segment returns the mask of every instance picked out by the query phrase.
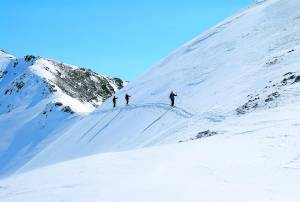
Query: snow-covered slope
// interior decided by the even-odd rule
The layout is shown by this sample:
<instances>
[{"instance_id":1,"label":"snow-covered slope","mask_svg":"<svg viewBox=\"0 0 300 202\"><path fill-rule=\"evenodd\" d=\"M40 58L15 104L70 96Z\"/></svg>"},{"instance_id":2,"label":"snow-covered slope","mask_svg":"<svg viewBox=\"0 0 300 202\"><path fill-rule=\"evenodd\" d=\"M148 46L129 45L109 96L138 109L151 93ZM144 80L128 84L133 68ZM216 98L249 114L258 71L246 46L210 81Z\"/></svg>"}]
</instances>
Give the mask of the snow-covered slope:
<instances>
[{"instance_id":1,"label":"snow-covered slope","mask_svg":"<svg viewBox=\"0 0 300 202\"><path fill-rule=\"evenodd\" d=\"M89 70L68 65L44 58L31 56L18 59L2 50L0 52L0 158L0 174L12 171L25 163L48 144L61 134L84 113L91 112L99 105L123 86L123 81L116 78L112 78L97 74Z\"/></svg>"},{"instance_id":2,"label":"snow-covered slope","mask_svg":"<svg viewBox=\"0 0 300 202\"><path fill-rule=\"evenodd\" d=\"M201 140L178 144L174 144L131 151L100 154L53 165L4 180L0 181L0 202L42 202L65 201L80 202L84 201L95 202L101 201L110 202L157 202L197 202L201 201L212 202L296 202L300 200L299 186L300 168L300 138L299 133L300 127L298 118L300 107L282 107L271 109L266 116L264 110L245 115L237 123L236 119L226 120L221 127L226 133Z\"/></svg>"},{"instance_id":3,"label":"snow-covered slope","mask_svg":"<svg viewBox=\"0 0 300 202\"><path fill-rule=\"evenodd\" d=\"M119 151L187 140L195 137L198 133L209 129L212 131L229 118L234 118L238 121L244 114L262 110L267 113L270 108L288 105L297 105L299 101L298 92L300 85L300 19L299 7L300 2L295 0L271 0L258 2L207 31L181 47L137 80L132 82L118 93L119 101L119 107L112 109L110 100L102 105L98 110L75 125L60 138L40 153L26 168L29 168L100 152ZM176 108L170 109L168 97L171 90L177 91ZM132 94L131 106L124 106L122 99L125 93ZM57 152L61 155L57 155L51 151ZM219 134L224 130L219 129Z\"/></svg>"},{"instance_id":4,"label":"snow-covered slope","mask_svg":"<svg viewBox=\"0 0 300 202\"><path fill-rule=\"evenodd\" d=\"M267 0L258 1L246 9L226 20L182 46L138 79L134 81L117 93L119 99L118 108L112 109L111 100L106 101L99 109L76 123L71 128L45 148L21 169L15 177L1 181L0 196L1 201L65 201L173 201L227 201L233 202L248 201L252 202L263 201L299 201L299 159L300 151L299 126L300 52L300 0ZM177 91L178 95L175 108L169 107L168 96L171 90ZM122 101L125 92L132 95L131 104L125 107ZM88 157L91 153L96 155Z\"/></svg>"}]
</instances>

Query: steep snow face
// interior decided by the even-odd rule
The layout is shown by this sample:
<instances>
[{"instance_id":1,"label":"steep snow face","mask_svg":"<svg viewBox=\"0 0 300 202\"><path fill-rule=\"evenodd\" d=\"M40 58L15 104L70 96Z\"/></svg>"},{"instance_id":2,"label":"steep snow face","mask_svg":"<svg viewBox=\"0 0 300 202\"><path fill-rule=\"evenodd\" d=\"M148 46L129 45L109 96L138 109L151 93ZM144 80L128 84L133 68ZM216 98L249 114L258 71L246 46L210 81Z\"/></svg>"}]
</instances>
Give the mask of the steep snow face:
<instances>
[{"instance_id":1,"label":"steep snow face","mask_svg":"<svg viewBox=\"0 0 300 202\"><path fill-rule=\"evenodd\" d=\"M229 119L234 118L237 123L246 114L262 111L267 114L271 108L297 105L299 101L298 90L300 86L300 15L299 10L300 4L298 0L271 0L256 2L248 8L229 18L184 45L147 72L140 78L122 89L118 94L118 108L112 109L111 99L105 103L95 112L82 120L44 150L25 167L29 169L55 162L99 152L118 151L167 143L175 143L213 134L218 127L218 134L225 132L219 126ZM170 108L168 97L171 89L178 93L175 108ZM123 99L125 93L132 95L130 106L125 106ZM54 155L53 151L58 152L60 156ZM211 132L202 132L209 129Z\"/></svg>"},{"instance_id":2,"label":"steep snow face","mask_svg":"<svg viewBox=\"0 0 300 202\"><path fill-rule=\"evenodd\" d=\"M1 50L0 53L0 147L0 175L12 172L30 159L48 144L66 131L70 125L80 118L83 113L91 112L99 105L124 85L122 80L99 75L91 71L40 57L27 56L23 59L18 59Z\"/></svg>"}]
</instances>

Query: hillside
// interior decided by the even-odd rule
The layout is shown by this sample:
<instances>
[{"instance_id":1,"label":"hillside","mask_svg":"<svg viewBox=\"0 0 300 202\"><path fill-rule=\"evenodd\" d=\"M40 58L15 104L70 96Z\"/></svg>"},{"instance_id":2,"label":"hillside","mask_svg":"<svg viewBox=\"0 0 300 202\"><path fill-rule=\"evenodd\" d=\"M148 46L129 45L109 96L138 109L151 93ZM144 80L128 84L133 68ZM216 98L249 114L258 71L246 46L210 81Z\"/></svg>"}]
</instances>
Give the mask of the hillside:
<instances>
[{"instance_id":1,"label":"hillside","mask_svg":"<svg viewBox=\"0 0 300 202\"><path fill-rule=\"evenodd\" d=\"M107 99L123 86L126 83L117 78L112 78L101 75L86 69L77 67L41 57L37 57L29 55L22 58L17 58L1 50L0 53L0 129L1 133L0 138L0 173L2 174L15 169L22 165L30 159L37 153L66 130L73 123L88 113L93 111Z\"/></svg>"},{"instance_id":2,"label":"hillside","mask_svg":"<svg viewBox=\"0 0 300 202\"><path fill-rule=\"evenodd\" d=\"M263 110L267 114L269 109L289 105L298 105L297 91L299 87L300 41L300 24L297 1L276 1L272 0L255 3L248 8L229 18L179 48L147 72L140 78L134 81L117 93L119 100L119 106L112 110L112 104L110 99L93 113L76 124L60 138L44 150L27 167L33 167L70 159L101 152L120 151L188 140L195 137L200 132L208 130L215 131L226 119L234 118L238 120L246 114ZM172 89L178 93L175 109L169 107L169 94ZM124 107L123 97L125 93L132 95L131 106ZM56 156L50 151L55 151L63 155ZM219 134L224 130L220 129Z\"/></svg>"},{"instance_id":3,"label":"hillside","mask_svg":"<svg viewBox=\"0 0 300 202\"><path fill-rule=\"evenodd\" d=\"M1 181L0 197L1 201L60 201L131 201L217 201L239 202L244 201L254 202L261 201L300 201L299 189L300 151L299 126L300 52L300 2L296 0L267 0L257 1L247 8L220 23L179 48L146 72L143 76L130 83L116 94L119 98L117 108L113 109L111 99L106 100L98 109L75 123L59 137L42 149L40 153L18 170L16 175ZM169 107L169 94L172 90L177 92L176 107ZM125 107L123 99L125 93L132 95L130 105Z\"/></svg>"},{"instance_id":4,"label":"hillside","mask_svg":"<svg viewBox=\"0 0 300 202\"><path fill-rule=\"evenodd\" d=\"M234 119L223 124L222 128L229 132L200 140L177 144L172 144L122 152L104 153L52 165L10 178L1 181L0 196L1 201L8 202L26 201L33 202L73 201L78 202L86 201L93 202L103 201L112 202L126 201L131 202L151 202L155 201L174 202L196 202L200 201L217 202L239 202L243 201L252 202L264 201L273 202L296 202L300 200L299 186L300 152L299 148L300 140L299 132L300 128L298 119L299 107L295 111L293 107L285 107L270 110L267 115L262 111L246 115L238 121ZM293 109L296 113L290 113Z\"/></svg>"}]
</instances>

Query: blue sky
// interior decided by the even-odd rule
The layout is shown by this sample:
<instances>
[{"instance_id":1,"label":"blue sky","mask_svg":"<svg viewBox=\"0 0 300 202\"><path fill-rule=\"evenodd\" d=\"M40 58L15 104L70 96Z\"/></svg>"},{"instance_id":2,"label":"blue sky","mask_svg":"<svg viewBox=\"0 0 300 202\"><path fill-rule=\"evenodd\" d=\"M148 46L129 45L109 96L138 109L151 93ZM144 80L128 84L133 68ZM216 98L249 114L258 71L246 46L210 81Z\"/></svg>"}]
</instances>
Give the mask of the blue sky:
<instances>
[{"instance_id":1,"label":"blue sky","mask_svg":"<svg viewBox=\"0 0 300 202\"><path fill-rule=\"evenodd\" d=\"M138 0L87 0L83 1L73 0L50 0L46 1L36 0L0 0L1 9L0 16L0 47L19 57L29 54L39 55L92 69L97 72L132 80L163 58L176 48L225 18L233 14L253 1L253 0L168 0L150 0L146 1Z\"/></svg>"}]
</instances>

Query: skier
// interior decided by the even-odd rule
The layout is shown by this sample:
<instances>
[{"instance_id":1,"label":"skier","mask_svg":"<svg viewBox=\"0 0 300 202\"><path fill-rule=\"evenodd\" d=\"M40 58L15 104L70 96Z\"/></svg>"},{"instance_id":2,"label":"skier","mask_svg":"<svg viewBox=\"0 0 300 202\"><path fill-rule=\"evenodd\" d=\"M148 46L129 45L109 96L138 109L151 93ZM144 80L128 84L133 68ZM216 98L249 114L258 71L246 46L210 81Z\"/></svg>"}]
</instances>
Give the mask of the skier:
<instances>
[{"instance_id":1,"label":"skier","mask_svg":"<svg viewBox=\"0 0 300 202\"><path fill-rule=\"evenodd\" d=\"M171 101L171 107L174 107L175 101L175 96L177 96L177 94L175 94L172 90L169 97Z\"/></svg>"},{"instance_id":2,"label":"skier","mask_svg":"<svg viewBox=\"0 0 300 202\"><path fill-rule=\"evenodd\" d=\"M129 103L129 99L131 96L127 94L125 95L126 105L130 104Z\"/></svg>"},{"instance_id":3,"label":"skier","mask_svg":"<svg viewBox=\"0 0 300 202\"><path fill-rule=\"evenodd\" d=\"M116 105L116 102L118 98L114 96L113 99L113 106L115 109Z\"/></svg>"}]
</instances>

